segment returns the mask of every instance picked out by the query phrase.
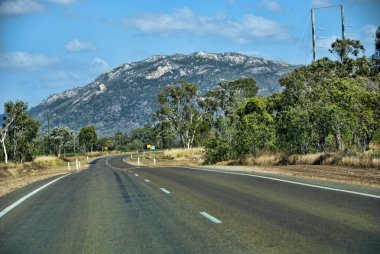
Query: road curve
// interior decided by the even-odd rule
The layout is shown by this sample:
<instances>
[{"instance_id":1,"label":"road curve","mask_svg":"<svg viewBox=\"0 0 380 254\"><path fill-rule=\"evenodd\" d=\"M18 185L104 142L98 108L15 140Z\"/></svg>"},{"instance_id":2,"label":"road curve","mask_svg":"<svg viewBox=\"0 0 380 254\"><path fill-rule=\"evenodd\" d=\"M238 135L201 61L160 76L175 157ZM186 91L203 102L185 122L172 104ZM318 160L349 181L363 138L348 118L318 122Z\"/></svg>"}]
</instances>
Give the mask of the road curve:
<instances>
[{"instance_id":1,"label":"road curve","mask_svg":"<svg viewBox=\"0 0 380 254\"><path fill-rule=\"evenodd\" d=\"M379 199L281 182L238 175L232 175L181 168L154 168L130 166L123 162L123 155L98 159L87 169L60 179L32 196L0 218L0 253L376 253L380 248L380 203ZM43 181L0 198L0 211L47 182Z\"/></svg>"}]
</instances>

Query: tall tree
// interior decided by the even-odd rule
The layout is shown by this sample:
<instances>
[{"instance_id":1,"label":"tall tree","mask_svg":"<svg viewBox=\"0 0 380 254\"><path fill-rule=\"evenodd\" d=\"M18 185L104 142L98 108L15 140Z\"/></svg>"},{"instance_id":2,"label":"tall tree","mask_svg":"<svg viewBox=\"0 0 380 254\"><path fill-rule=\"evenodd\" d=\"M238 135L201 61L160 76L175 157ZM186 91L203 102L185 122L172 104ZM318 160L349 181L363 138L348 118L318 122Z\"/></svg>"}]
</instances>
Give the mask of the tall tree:
<instances>
[{"instance_id":1,"label":"tall tree","mask_svg":"<svg viewBox=\"0 0 380 254\"><path fill-rule=\"evenodd\" d=\"M159 93L157 101L160 108L156 112L155 119L161 122L166 122L170 123L175 133L179 136L182 146L188 149L192 147L196 133L201 122L208 110L208 108L199 106L203 103L197 92L197 86L193 84L181 81L171 86L166 87Z\"/></svg>"},{"instance_id":2,"label":"tall tree","mask_svg":"<svg viewBox=\"0 0 380 254\"><path fill-rule=\"evenodd\" d=\"M17 117L12 127L9 131L9 144L11 151L10 158L14 161L28 161L32 160L35 156L37 151L37 145L35 141L38 135L38 130L40 126L40 123L32 118L29 114L23 113Z\"/></svg>"},{"instance_id":3,"label":"tall tree","mask_svg":"<svg viewBox=\"0 0 380 254\"><path fill-rule=\"evenodd\" d=\"M223 112L225 116L229 116L237 109L238 105L244 102L248 98L256 96L258 89L257 83L254 79L250 78L245 78L237 80L224 82L219 83L217 87L207 93L206 93L205 97L213 99L215 104L215 109Z\"/></svg>"},{"instance_id":4,"label":"tall tree","mask_svg":"<svg viewBox=\"0 0 380 254\"><path fill-rule=\"evenodd\" d=\"M4 160L7 165L8 161L8 154L6 146L7 135L8 133L12 136L8 142L12 147L13 153L13 158L16 159L16 155L19 147L20 141L23 141L20 143L27 143L36 137L39 127L39 123L33 120L26 112L28 108L27 103L22 101L18 101L14 103L10 101L4 104L4 108L5 114L2 128L0 130L0 141L2 145L3 149L4 156Z\"/></svg>"},{"instance_id":5,"label":"tall tree","mask_svg":"<svg viewBox=\"0 0 380 254\"><path fill-rule=\"evenodd\" d=\"M331 49L329 49L330 52L336 54L339 59L342 63L347 61L349 59L349 55L353 55L353 56L357 57L360 52L364 52L365 51L364 47L360 42L359 40L343 39L336 39L336 41L331 44Z\"/></svg>"},{"instance_id":6,"label":"tall tree","mask_svg":"<svg viewBox=\"0 0 380 254\"><path fill-rule=\"evenodd\" d=\"M239 152L241 136L238 135L242 123L239 119L237 112L239 105L246 102L250 98L256 96L258 89L256 81L251 78L244 78L242 79L218 83L220 84L212 90L206 93L204 97L208 99L207 102L213 114L209 120L212 124L213 139L205 146L210 149L208 155L212 156L220 156L220 158L234 158ZM214 144L218 144L222 149L219 151L217 146ZM215 160L209 157L210 161ZM227 156L225 153L227 150ZM220 139L218 140L213 140L214 139Z\"/></svg>"},{"instance_id":7,"label":"tall tree","mask_svg":"<svg viewBox=\"0 0 380 254\"><path fill-rule=\"evenodd\" d=\"M96 130L94 126L86 126L88 127L83 127L80 131L78 137L80 144L84 147L86 151L91 151L92 153L95 144L97 140L97 135Z\"/></svg>"},{"instance_id":8,"label":"tall tree","mask_svg":"<svg viewBox=\"0 0 380 254\"><path fill-rule=\"evenodd\" d=\"M241 130L237 134L236 139L240 142L237 150L238 154L243 155L248 153L255 156L263 150L269 150L274 147L275 137L275 132L274 119L272 115L268 110L268 99L264 97L255 97L250 99L241 105L238 111L239 119L241 123Z\"/></svg>"},{"instance_id":9,"label":"tall tree","mask_svg":"<svg viewBox=\"0 0 380 254\"><path fill-rule=\"evenodd\" d=\"M54 153L60 158L62 150L68 142L69 142L74 138L74 134L73 130L68 127L64 125L60 125L60 126L55 127L51 130L50 135L50 139L53 146Z\"/></svg>"}]
</instances>

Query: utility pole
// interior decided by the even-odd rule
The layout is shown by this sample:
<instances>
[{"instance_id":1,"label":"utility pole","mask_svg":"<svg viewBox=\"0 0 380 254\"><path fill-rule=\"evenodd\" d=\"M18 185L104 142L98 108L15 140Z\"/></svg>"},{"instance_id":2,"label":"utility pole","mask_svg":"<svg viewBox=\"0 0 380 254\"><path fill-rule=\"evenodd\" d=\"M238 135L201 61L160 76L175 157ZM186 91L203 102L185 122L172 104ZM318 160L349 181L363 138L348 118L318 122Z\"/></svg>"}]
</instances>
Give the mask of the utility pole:
<instances>
[{"instance_id":1,"label":"utility pole","mask_svg":"<svg viewBox=\"0 0 380 254\"><path fill-rule=\"evenodd\" d=\"M341 13L341 18L342 40L346 39L345 38L345 34L344 15L344 7L342 3L341 5L337 5L327 6L323 7L311 8L311 15L312 31L312 35L313 53L313 62L315 62L317 53L316 52L316 43L315 34L314 17L314 10L320 9L333 8L340 7Z\"/></svg>"},{"instance_id":2,"label":"utility pole","mask_svg":"<svg viewBox=\"0 0 380 254\"><path fill-rule=\"evenodd\" d=\"M75 132L73 135L73 140L74 150L74 154L76 154L76 150L75 141Z\"/></svg>"},{"instance_id":3,"label":"utility pole","mask_svg":"<svg viewBox=\"0 0 380 254\"><path fill-rule=\"evenodd\" d=\"M48 128L48 153L50 156L51 152L50 139L50 115L48 110L47 112Z\"/></svg>"},{"instance_id":4,"label":"utility pole","mask_svg":"<svg viewBox=\"0 0 380 254\"><path fill-rule=\"evenodd\" d=\"M311 15L312 31L312 38L313 54L313 62L317 61L316 60L316 47L315 34L314 17L314 10L312 7L311 11Z\"/></svg>"},{"instance_id":5,"label":"utility pole","mask_svg":"<svg viewBox=\"0 0 380 254\"><path fill-rule=\"evenodd\" d=\"M342 33L342 40L345 40L345 33L344 18L344 9L343 4L340 5L341 11L341 17Z\"/></svg>"}]
</instances>

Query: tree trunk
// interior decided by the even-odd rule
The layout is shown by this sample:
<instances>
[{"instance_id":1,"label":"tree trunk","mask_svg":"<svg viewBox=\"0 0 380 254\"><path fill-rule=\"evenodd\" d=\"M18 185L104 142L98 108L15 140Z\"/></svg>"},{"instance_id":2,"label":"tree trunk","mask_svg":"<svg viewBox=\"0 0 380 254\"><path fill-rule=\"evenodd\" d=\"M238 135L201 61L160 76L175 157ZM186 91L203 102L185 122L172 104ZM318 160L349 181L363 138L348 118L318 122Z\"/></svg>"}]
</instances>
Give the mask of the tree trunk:
<instances>
[{"instance_id":1,"label":"tree trunk","mask_svg":"<svg viewBox=\"0 0 380 254\"><path fill-rule=\"evenodd\" d=\"M335 134L335 136L334 134L336 144L336 148L338 151L342 151L343 150L341 136L339 129Z\"/></svg>"},{"instance_id":2,"label":"tree trunk","mask_svg":"<svg viewBox=\"0 0 380 254\"><path fill-rule=\"evenodd\" d=\"M5 143L5 139L2 139L1 141L3 148L5 162L6 165L8 163L8 159Z\"/></svg>"}]
</instances>

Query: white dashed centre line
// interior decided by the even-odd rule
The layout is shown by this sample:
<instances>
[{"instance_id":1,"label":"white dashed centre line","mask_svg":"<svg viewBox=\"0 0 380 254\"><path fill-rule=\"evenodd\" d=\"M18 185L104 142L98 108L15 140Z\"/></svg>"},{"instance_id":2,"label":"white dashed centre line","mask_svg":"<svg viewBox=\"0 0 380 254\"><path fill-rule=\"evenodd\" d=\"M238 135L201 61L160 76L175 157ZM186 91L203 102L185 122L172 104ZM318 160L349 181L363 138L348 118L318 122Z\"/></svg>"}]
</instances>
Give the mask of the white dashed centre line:
<instances>
[{"instance_id":1,"label":"white dashed centre line","mask_svg":"<svg viewBox=\"0 0 380 254\"><path fill-rule=\"evenodd\" d=\"M221 221L207 213L208 212L200 212L201 215L212 222L216 224L219 224L223 222Z\"/></svg>"},{"instance_id":2,"label":"white dashed centre line","mask_svg":"<svg viewBox=\"0 0 380 254\"><path fill-rule=\"evenodd\" d=\"M170 194L171 192L164 188L160 188L161 191L167 194Z\"/></svg>"},{"instance_id":3,"label":"white dashed centre line","mask_svg":"<svg viewBox=\"0 0 380 254\"><path fill-rule=\"evenodd\" d=\"M151 181L149 179L145 179L144 181L149 183Z\"/></svg>"}]
</instances>

